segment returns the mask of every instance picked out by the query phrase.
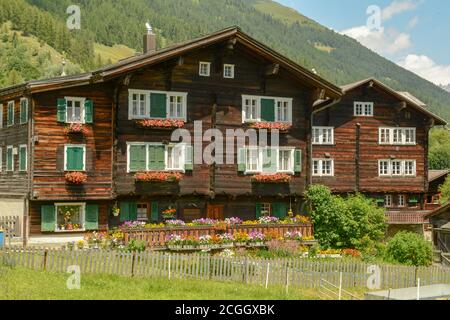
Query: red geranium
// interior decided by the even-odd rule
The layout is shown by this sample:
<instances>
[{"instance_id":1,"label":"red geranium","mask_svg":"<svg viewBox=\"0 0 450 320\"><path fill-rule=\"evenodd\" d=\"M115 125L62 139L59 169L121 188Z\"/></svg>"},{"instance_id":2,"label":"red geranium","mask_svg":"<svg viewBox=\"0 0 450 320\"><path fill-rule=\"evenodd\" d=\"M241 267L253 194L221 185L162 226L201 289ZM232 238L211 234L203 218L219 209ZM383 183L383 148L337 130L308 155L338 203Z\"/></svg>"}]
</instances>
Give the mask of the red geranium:
<instances>
[{"instance_id":1,"label":"red geranium","mask_svg":"<svg viewBox=\"0 0 450 320\"><path fill-rule=\"evenodd\" d=\"M178 182L182 179L183 175L181 173L159 172L140 172L135 175L135 180L139 182Z\"/></svg>"},{"instance_id":2,"label":"red geranium","mask_svg":"<svg viewBox=\"0 0 450 320\"><path fill-rule=\"evenodd\" d=\"M71 124L65 128L65 134L76 134L80 133L81 134L86 134L87 132L87 130L82 124L78 123L73 123Z\"/></svg>"},{"instance_id":3,"label":"red geranium","mask_svg":"<svg viewBox=\"0 0 450 320\"><path fill-rule=\"evenodd\" d=\"M287 174L275 174L271 175L256 175L252 177L252 181L254 182L261 183L289 183L291 180L291 176Z\"/></svg>"},{"instance_id":4,"label":"red geranium","mask_svg":"<svg viewBox=\"0 0 450 320\"><path fill-rule=\"evenodd\" d=\"M85 183L87 180L87 176L85 173L81 172L68 172L67 174L66 172L65 178L68 183L73 184L79 185Z\"/></svg>"},{"instance_id":5,"label":"red geranium","mask_svg":"<svg viewBox=\"0 0 450 320\"><path fill-rule=\"evenodd\" d=\"M186 123L182 120L166 119L147 119L143 120L140 120L136 122L138 126L145 128L179 128L183 127Z\"/></svg>"}]
</instances>

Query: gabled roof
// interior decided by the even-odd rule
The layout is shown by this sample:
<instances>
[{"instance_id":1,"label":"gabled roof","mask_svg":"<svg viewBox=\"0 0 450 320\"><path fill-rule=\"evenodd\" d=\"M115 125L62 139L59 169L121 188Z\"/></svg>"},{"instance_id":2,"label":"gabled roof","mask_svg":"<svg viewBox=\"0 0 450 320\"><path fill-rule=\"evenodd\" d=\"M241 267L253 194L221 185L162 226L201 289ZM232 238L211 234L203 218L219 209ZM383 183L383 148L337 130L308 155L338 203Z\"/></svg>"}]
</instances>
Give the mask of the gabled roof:
<instances>
[{"instance_id":1,"label":"gabled roof","mask_svg":"<svg viewBox=\"0 0 450 320\"><path fill-rule=\"evenodd\" d=\"M433 119L436 125L446 125L447 121L440 117L434 114L426 109L426 105L421 101L409 93L405 92L400 92L396 91L380 81L374 78L370 78L342 86L340 87L344 93L344 95L349 92L364 85L366 85L372 82L375 85L387 93L406 103L418 111Z\"/></svg>"},{"instance_id":2,"label":"gabled roof","mask_svg":"<svg viewBox=\"0 0 450 320\"><path fill-rule=\"evenodd\" d=\"M429 218L433 217L450 210L450 203L447 204L439 208L425 216L425 218Z\"/></svg>"},{"instance_id":3,"label":"gabled roof","mask_svg":"<svg viewBox=\"0 0 450 320\"><path fill-rule=\"evenodd\" d=\"M429 170L428 175L428 182L432 182L436 180L449 174L450 172L450 170Z\"/></svg>"},{"instance_id":4,"label":"gabled roof","mask_svg":"<svg viewBox=\"0 0 450 320\"><path fill-rule=\"evenodd\" d=\"M280 54L241 31L240 27L232 27L186 42L165 48L152 53L143 54L125 59L116 63L91 72L73 76L56 78L44 80L31 81L12 87L0 89L0 95L11 94L18 91L40 92L93 83L103 82L123 75L134 71L138 69L156 64L184 54L190 51L208 46L225 41L228 39L234 39L241 44L272 62L280 65L295 75L309 83L313 86L324 90L326 96L333 98L342 96L341 89L333 84L324 79Z\"/></svg>"}]
</instances>

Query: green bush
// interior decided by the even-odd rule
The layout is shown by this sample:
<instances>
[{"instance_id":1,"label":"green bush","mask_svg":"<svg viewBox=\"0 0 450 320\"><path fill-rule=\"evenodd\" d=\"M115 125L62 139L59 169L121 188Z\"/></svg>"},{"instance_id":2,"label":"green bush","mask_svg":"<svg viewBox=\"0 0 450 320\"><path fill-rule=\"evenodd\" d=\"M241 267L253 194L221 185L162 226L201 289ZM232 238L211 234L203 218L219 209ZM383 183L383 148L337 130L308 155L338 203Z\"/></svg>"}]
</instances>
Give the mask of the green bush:
<instances>
[{"instance_id":1,"label":"green bush","mask_svg":"<svg viewBox=\"0 0 450 320\"><path fill-rule=\"evenodd\" d=\"M351 195L346 198L333 195L328 187L319 185L315 185L308 188L306 194L306 198L309 202L311 206L311 217L314 224L315 236L318 240L322 248L347 249L345 248L358 249L364 253L367 249L372 252L379 242L383 240L385 228L385 220L384 209L378 208L372 199L367 198L359 194L355 195Z\"/></svg>"},{"instance_id":2,"label":"green bush","mask_svg":"<svg viewBox=\"0 0 450 320\"><path fill-rule=\"evenodd\" d=\"M146 242L142 240L132 239L129 242L129 243L126 248L126 251L131 252L139 252L137 253L144 252L146 249Z\"/></svg>"},{"instance_id":3,"label":"green bush","mask_svg":"<svg viewBox=\"0 0 450 320\"><path fill-rule=\"evenodd\" d=\"M386 250L386 260L396 263L399 263L412 266L428 266L432 264L432 255L433 255L431 243L427 241L421 236L414 233L404 231L397 234L388 242Z\"/></svg>"}]
</instances>

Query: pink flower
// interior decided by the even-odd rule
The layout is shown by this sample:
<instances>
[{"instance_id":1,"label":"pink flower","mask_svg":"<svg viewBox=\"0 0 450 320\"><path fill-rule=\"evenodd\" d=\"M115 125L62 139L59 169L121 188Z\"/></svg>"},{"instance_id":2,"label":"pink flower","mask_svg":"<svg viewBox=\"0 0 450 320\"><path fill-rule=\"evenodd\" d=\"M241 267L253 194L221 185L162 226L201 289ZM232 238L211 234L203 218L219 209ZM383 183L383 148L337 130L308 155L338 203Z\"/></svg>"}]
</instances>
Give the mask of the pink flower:
<instances>
[{"instance_id":1,"label":"pink flower","mask_svg":"<svg viewBox=\"0 0 450 320\"><path fill-rule=\"evenodd\" d=\"M275 130L286 131L292 128L292 124L287 123L273 122L259 122L251 124L253 125L250 126L255 129L260 129Z\"/></svg>"},{"instance_id":2,"label":"pink flower","mask_svg":"<svg viewBox=\"0 0 450 320\"><path fill-rule=\"evenodd\" d=\"M81 172L68 172L67 174L66 172L65 178L68 183L73 184L79 185L85 183L87 180L87 176L85 173Z\"/></svg>"},{"instance_id":3,"label":"pink flower","mask_svg":"<svg viewBox=\"0 0 450 320\"><path fill-rule=\"evenodd\" d=\"M138 126L145 128L179 128L183 127L186 123L182 120L166 119L147 119L143 120L140 120L136 122Z\"/></svg>"}]
</instances>

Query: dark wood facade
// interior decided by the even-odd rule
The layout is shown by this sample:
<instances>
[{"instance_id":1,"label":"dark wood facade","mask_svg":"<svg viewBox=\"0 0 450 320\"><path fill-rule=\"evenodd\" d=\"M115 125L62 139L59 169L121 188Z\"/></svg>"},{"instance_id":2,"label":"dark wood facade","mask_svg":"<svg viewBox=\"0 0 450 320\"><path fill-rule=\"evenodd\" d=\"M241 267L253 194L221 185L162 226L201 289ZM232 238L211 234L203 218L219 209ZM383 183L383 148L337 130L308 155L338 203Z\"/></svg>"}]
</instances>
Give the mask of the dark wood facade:
<instances>
[{"instance_id":1,"label":"dark wood facade","mask_svg":"<svg viewBox=\"0 0 450 320\"><path fill-rule=\"evenodd\" d=\"M281 204L282 210L292 209L295 214L304 214L302 196L308 184L325 184L338 193L361 192L376 196L392 193L404 193L422 195L427 191L427 139L432 117L408 105L402 100L376 87L357 87L343 94L340 89L290 61L244 34L238 29L229 29L177 46L123 61L94 73L48 81L35 81L24 86L0 90L0 100L5 104L13 95L19 104L20 97L28 95L30 118L29 124L0 129L2 144L28 144L29 167L26 173L0 173L0 197L7 196L5 185L14 185L10 189L28 199L29 229L33 235L41 233L43 209L56 203L83 203L87 206L97 204L98 230L120 224L123 217L113 217L110 208L133 202L151 220L158 220L164 208L175 207L179 217L188 220L203 217L223 218L237 216L246 219L255 219L258 204ZM202 121L203 133L209 129L219 129L225 138L227 129L247 129L248 125L242 122L243 95L266 97L282 97L292 99L292 128L280 134L280 146L301 150L301 169L292 174L290 183L270 184L252 182L252 175L240 172L236 155L235 164L194 164L193 169L185 171L180 182L152 183L135 182L135 172L128 172L127 143L169 143L173 130L145 129L137 126L136 120L129 119L129 93L130 89L187 93L187 120L184 126L194 138L194 121ZM65 97L83 97L93 102L93 122L84 125L87 130L84 135L70 135L65 132L67 125L58 120L58 100ZM86 147L85 173L88 179L82 186L67 185L64 165L65 145L82 145ZM417 143L413 146L379 146L377 129L381 126L405 126L417 128ZM416 160L417 173L415 177L396 179L378 178L378 160L392 157ZM316 126L331 126L335 128L334 136L335 144L331 146L311 145L311 118ZM334 177L311 177L311 158L334 158ZM355 100L375 102L375 117L353 117L353 104ZM342 99L338 103L317 113L312 117L315 102L319 99L327 104ZM211 63L210 77L199 76L199 64L203 60ZM235 69L234 79L224 78L223 64L233 64ZM201 143L203 151L211 142L204 141L194 141ZM404 117L405 110L410 113L408 119ZM156 219L153 210L158 210Z\"/></svg>"}]
</instances>

